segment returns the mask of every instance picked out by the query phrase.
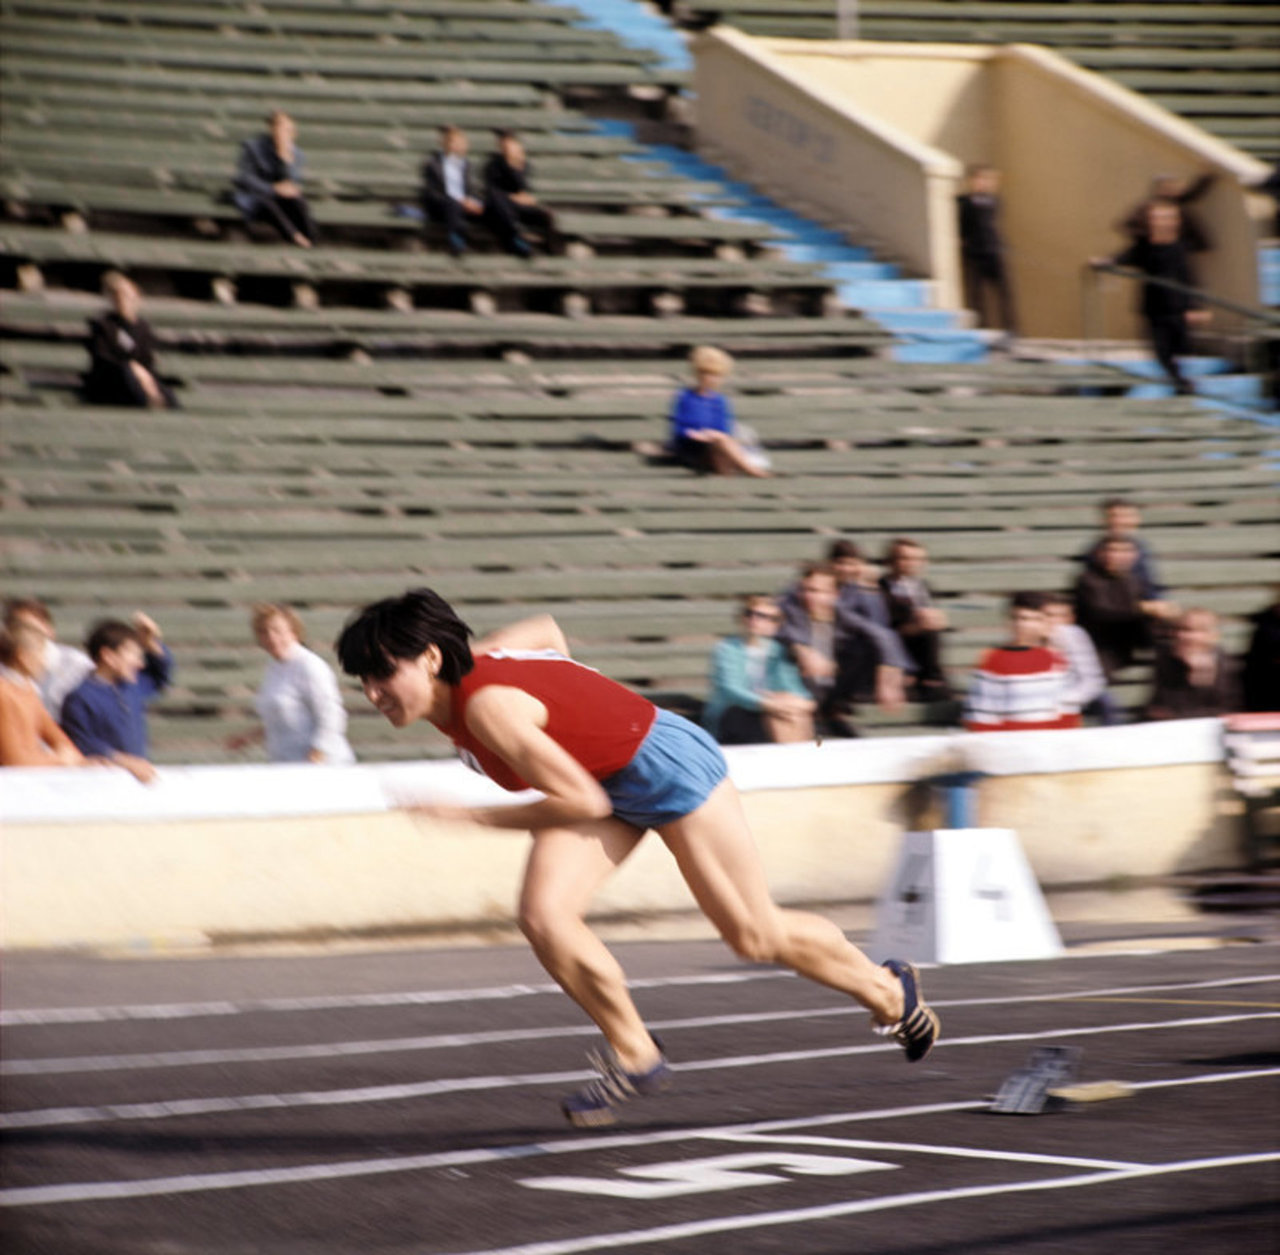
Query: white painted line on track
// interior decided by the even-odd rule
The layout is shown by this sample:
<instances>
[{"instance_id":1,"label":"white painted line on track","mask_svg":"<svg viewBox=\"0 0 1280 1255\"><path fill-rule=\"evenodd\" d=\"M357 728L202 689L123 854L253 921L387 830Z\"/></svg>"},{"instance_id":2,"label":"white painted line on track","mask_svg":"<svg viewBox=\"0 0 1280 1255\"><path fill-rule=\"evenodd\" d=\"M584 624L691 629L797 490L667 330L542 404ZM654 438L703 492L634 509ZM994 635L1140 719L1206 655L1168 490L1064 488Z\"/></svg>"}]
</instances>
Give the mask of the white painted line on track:
<instances>
[{"instance_id":1,"label":"white painted line on track","mask_svg":"<svg viewBox=\"0 0 1280 1255\"><path fill-rule=\"evenodd\" d=\"M0 1061L0 1075L40 1075L251 1063L266 1063L481 1046L547 1039L595 1036L598 1031L591 1024L336 1042L272 1047L249 1047L32 1059L11 1058ZM1280 981L1278 974L1163 984L1120 986L1081 990L1070 994L1036 994L929 1001L935 1009L1017 1005L1267 984ZM836 1006L770 1012L766 1011L651 1021L649 1028L661 1032L868 1014L861 1007L844 1003Z\"/></svg>"},{"instance_id":2,"label":"white painted line on track","mask_svg":"<svg viewBox=\"0 0 1280 1255\"><path fill-rule=\"evenodd\" d=\"M419 1082L328 1090L217 1096L136 1103L20 1110L0 1116L0 1130L190 1117L258 1110L275 1110L411 1100L462 1092L486 1091L552 1084L567 1085L591 1079L595 1074L587 1069L545 1073L455 1077ZM934 1049L1192 1027L1205 1027L1280 1018L1280 1011L1253 1014L1239 1013L1229 1015L1110 1024L942 1039ZM900 1050L894 1042L740 1056L716 1057L678 1063L676 1073L720 1070L839 1058Z\"/></svg>"},{"instance_id":3,"label":"white painted line on track","mask_svg":"<svg viewBox=\"0 0 1280 1255\"><path fill-rule=\"evenodd\" d=\"M78 1182L0 1189L0 1205L13 1207L114 1200L278 1186L458 1167L469 1167L588 1152L596 1157L606 1151L712 1139L734 1133L768 1134L857 1123L879 1122L982 1109L990 1105L985 1099L795 1117L714 1128L664 1130L656 1132L604 1134L568 1137L553 1141L409 1156L298 1165L282 1168L241 1170L122 1181ZM1154 1090L1204 1084L1221 1084L1280 1077L1280 1068L1205 1074L1142 1082L1133 1087Z\"/></svg>"},{"instance_id":4,"label":"white painted line on track","mask_svg":"<svg viewBox=\"0 0 1280 1255\"><path fill-rule=\"evenodd\" d=\"M289 997L244 1000L7 1009L0 1012L0 1027L25 1027L138 1020L163 1020L352 1009L439 1005L506 1000L552 994L563 995L562 987L552 982L491 987ZM799 979L793 971L772 968L755 968L738 971L633 979L627 983L632 990L735 985L761 980ZM1278 973L1218 979L1175 986L1156 985L1131 987L1136 993L1167 988L1227 987L1277 981ZM1020 996L1009 1001L1062 1001L1090 994L1089 991ZM967 1001L949 1005L971 1005Z\"/></svg>"},{"instance_id":5,"label":"white painted line on track","mask_svg":"<svg viewBox=\"0 0 1280 1255\"><path fill-rule=\"evenodd\" d=\"M1004 1183L884 1196L768 1213L720 1217L644 1229L530 1243L517 1246L458 1253L454 1255L580 1255L606 1249L613 1250L664 1241L674 1241L756 1229L817 1222L866 1213L1018 1193L1053 1190L1065 1190L1189 1172L1209 1171L1263 1163L1280 1162L1280 1152L1266 1152L1129 1168L1027 1182Z\"/></svg>"},{"instance_id":6,"label":"white painted line on track","mask_svg":"<svg viewBox=\"0 0 1280 1255\"><path fill-rule=\"evenodd\" d=\"M344 1009L432 1005L503 1000L551 994L564 995L560 985L551 982L466 989L398 991L370 994L321 995L244 1000L15 1009L0 1012L0 1025L9 1027L107 1022L123 1020L156 1020L235 1016L264 1013L289 1013ZM636 989L737 984L756 980L795 979L793 971L773 969L754 969L739 971L637 979L629 981L629 988Z\"/></svg>"},{"instance_id":7,"label":"white painted line on track","mask_svg":"<svg viewBox=\"0 0 1280 1255\"><path fill-rule=\"evenodd\" d=\"M916 1154L1095 1169L1124 1169L1145 1166L1134 1162L1025 1152L999 1151L934 1144L839 1138L780 1133L722 1133L709 1135L715 1140L737 1143L760 1143L772 1145L797 1145L831 1149L836 1148L881 1151L894 1151Z\"/></svg>"}]
</instances>

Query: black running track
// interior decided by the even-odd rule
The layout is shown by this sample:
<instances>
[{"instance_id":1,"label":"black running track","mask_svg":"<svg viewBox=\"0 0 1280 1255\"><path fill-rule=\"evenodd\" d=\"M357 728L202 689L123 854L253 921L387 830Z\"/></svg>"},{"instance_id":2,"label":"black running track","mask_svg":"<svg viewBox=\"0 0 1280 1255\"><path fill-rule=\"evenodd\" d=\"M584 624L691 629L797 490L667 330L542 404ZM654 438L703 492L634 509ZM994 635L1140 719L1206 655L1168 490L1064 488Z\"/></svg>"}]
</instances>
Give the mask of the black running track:
<instances>
[{"instance_id":1,"label":"black running track","mask_svg":"<svg viewBox=\"0 0 1280 1255\"><path fill-rule=\"evenodd\" d=\"M638 1000L678 1068L675 1089L629 1108L615 1129L584 1135L561 1123L557 1097L586 1077L584 1055L594 1038L521 947L179 959L7 957L3 1052L3 1250L13 1255L557 1255L602 1251L702 1255L1064 1252L1270 1252L1280 1248L1280 949L1268 943L927 970L924 987L945 1025L942 1044L918 1066L870 1032L866 1015L831 993L770 969L741 966L715 942L641 942L616 946L636 983ZM1131 1096L1036 1116L995 1116L986 1100L1036 1046L1081 1047L1080 1079L1124 1081Z\"/></svg>"}]
</instances>

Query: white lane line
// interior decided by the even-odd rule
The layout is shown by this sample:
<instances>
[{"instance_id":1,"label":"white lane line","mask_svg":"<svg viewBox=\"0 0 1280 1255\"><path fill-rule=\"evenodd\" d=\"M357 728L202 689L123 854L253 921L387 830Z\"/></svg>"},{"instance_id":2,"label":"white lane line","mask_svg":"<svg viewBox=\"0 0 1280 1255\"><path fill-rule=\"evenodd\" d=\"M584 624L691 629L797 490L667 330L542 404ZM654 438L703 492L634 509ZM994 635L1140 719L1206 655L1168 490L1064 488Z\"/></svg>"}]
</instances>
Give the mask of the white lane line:
<instances>
[{"instance_id":1,"label":"white lane line","mask_svg":"<svg viewBox=\"0 0 1280 1255\"><path fill-rule=\"evenodd\" d=\"M841 1138L781 1133L768 1134L754 1133L724 1133L711 1135L714 1140L736 1143L807 1146L830 1149L834 1148L885 1152L890 1151L939 1156L1094 1169L1124 1169L1145 1166L1134 1162L1025 1152L999 1151L934 1144Z\"/></svg>"},{"instance_id":2,"label":"white lane line","mask_svg":"<svg viewBox=\"0 0 1280 1255\"><path fill-rule=\"evenodd\" d=\"M516 1088L548 1084L567 1085L590 1079L595 1073L584 1070L543 1073L453 1077L420 1082L327 1090L218 1096L137 1103L21 1110L0 1116L0 1130L159 1119L260 1110L274 1110L424 1099L446 1094ZM1223 1025L1248 1021L1280 1019L1280 1012L1269 1011L1149 1022L1145 1021L942 1039L936 1048L1032 1041L1094 1035ZM693 1060L677 1064L677 1072L711 1071L838 1058L899 1050L893 1042Z\"/></svg>"},{"instance_id":3,"label":"white lane line","mask_svg":"<svg viewBox=\"0 0 1280 1255\"><path fill-rule=\"evenodd\" d=\"M160 1020L408 1006L423 1006L492 1001L562 993L561 987L552 982L466 989L391 991L385 993L324 995L246 1000L13 1009L0 1011L0 1027L21 1027L140 1020ZM745 984L759 980L797 979L792 971L769 968L629 980L629 987L634 990ZM1136 992L1178 988L1225 987L1277 981L1280 974L1271 973L1168 986L1162 985L1130 987ZM1023 1001L1059 1001L1091 995L1088 991L1021 996ZM967 1001L951 1005L971 1005Z\"/></svg>"},{"instance_id":4,"label":"white lane line","mask_svg":"<svg viewBox=\"0 0 1280 1255\"><path fill-rule=\"evenodd\" d=\"M1072 1189L1189 1172L1208 1171L1280 1161L1280 1152L1266 1152L1129 1168L1027 1182L1005 1183L902 1194L751 1215L736 1215L628 1231L530 1243L518 1246L455 1253L459 1255L584 1255L589 1252L789 1225L812 1223L866 1213L1016 1193Z\"/></svg>"},{"instance_id":5,"label":"white lane line","mask_svg":"<svg viewBox=\"0 0 1280 1255\"><path fill-rule=\"evenodd\" d=\"M597 1030L591 1025L563 1026L322 1043L305 1043L293 1046L228 1048L90 1056L70 1056L35 1059L8 1059L0 1061L0 1075L42 1075L286 1061L483 1046L546 1039L596 1036ZM1109 987L1064 994L1037 994L930 1001L936 1009L1001 1006L1210 989L1280 981L1280 974L1176 983ZM652 1021L649 1027L660 1032L860 1015L867 1013L858 1005L842 1004L838 1006L768 1012L756 1012Z\"/></svg>"},{"instance_id":6,"label":"white lane line","mask_svg":"<svg viewBox=\"0 0 1280 1255\"><path fill-rule=\"evenodd\" d=\"M0 1189L0 1205L15 1207L89 1201L102 1201L275 1186L458 1167L478 1166L526 1159L588 1153L597 1158L604 1151L706 1140L733 1133L777 1134L797 1130L893 1120L984 1109L990 1104L984 1099L804 1116L713 1128L668 1130L642 1133L596 1134L547 1142L399 1157L307 1164L275 1169L253 1169L123 1181L81 1182ZM1268 1079L1280 1076L1280 1068L1206 1074L1138 1083L1135 1088L1156 1089Z\"/></svg>"},{"instance_id":7,"label":"white lane line","mask_svg":"<svg viewBox=\"0 0 1280 1255\"><path fill-rule=\"evenodd\" d=\"M562 987L551 982L468 989L399 991L371 994L322 995L244 1000L98 1006L12 1009L0 1012L0 1026L10 1027L94 1023L124 1020L161 1020L364 1008L435 1005L502 1000L550 994L563 995ZM628 983L634 989L741 984L755 980L794 979L793 972L773 969L752 969L741 971L636 979Z\"/></svg>"}]
</instances>

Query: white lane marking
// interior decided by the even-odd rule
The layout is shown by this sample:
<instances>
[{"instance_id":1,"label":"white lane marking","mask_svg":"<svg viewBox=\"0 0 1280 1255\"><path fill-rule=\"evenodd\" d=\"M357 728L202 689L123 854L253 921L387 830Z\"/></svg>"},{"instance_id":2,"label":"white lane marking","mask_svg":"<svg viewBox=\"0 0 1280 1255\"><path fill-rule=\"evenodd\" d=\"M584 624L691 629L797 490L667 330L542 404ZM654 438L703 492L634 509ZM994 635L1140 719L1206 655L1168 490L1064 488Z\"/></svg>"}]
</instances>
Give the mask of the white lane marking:
<instances>
[{"instance_id":1,"label":"white lane marking","mask_svg":"<svg viewBox=\"0 0 1280 1255\"><path fill-rule=\"evenodd\" d=\"M0 1130L171 1118L259 1110L273 1110L423 1099L444 1094L504 1089L549 1084L566 1085L590 1079L596 1074L583 1070L544 1073L454 1077L421 1082L327 1090L221 1096L136 1103L20 1110L0 1116ZM1280 1012L1269 1011L1151 1022L1133 1022L943 1039L935 1049L1177 1028L1214 1026L1250 1021L1280 1019ZM873 1043L861 1045L693 1060L678 1063L677 1072L709 1071L839 1058L899 1050L895 1043Z\"/></svg>"},{"instance_id":2,"label":"white lane marking","mask_svg":"<svg viewBox=\"0 0 1280 1255\"><path fill-rule=\"evenodd\" d=\"M620 1168L621 1177L551 1176L521 1179L517 1183L528 1188L643 1201L652 1201L720 1191L783 1184L790 1180L786 1173L807 1176L835 1176L896 1169L899 1165L850 1157L820 1156L774 1150L726 1155L694 1160L681 1160Z\"/></svg>"},{"instance_id":3,"label":"white lane marking","mask_svg":"<svg viewBox=\"0 0 1280 1255\"><path fill-rule=\"evenodd\" d=\"M605 1151L701 1140L718 1132L818 1127L833 1124L887 1120L971 1110L988 1105L983 1101L960 1101L792 1118L744 1125L694 1130L680 1129L644 1133L594 1134L549 1142L391 1158L309 1164L273 1169L254 1169L137 1180L58 1184L0 1189L0 1206L24 1206L119 1199L293 1184L314 1181L483 1165L532 1158L584 1153L595 1155Z\"/></svg>"},{"instance_id":4,"label":"white lane marking","mask_svg":"<svg viewBox=\"0 0 1280 1255\"><path fill-rule=\"evenodd\" d=\"M840 1156L798 1154L777 1149L784 1146L839 1150L872 1151L882 1155L890 1152L1064 1167L1116 1170L1147 1166L1133 1162L891 1141L828 1137L779 1132L769 1133L726 1132L705 1135L708 1140L769 1145L772 1152L680 1160L619 1168L614 1176L551 1176L519 1178L516 1183L527 1188L646 1201L724 1190L786 1183L787 1176L757 1170L765 1167L802 1175L835 1175L901 1167L893 1163Z\"/></svg>"},{"instance_id":5,"label":"white lane marking","mask_svg":"<svg viewBox=\"0 0 1280 1255\"><path fill-rule=\"evenodd\" d=\"M563 992L560 986L552 982L469 989L400 991L372 994L324 995L246 1000L100 1006L12 1009L0 1012L0 1025L9 1027L108 1022L122 1020L157 1020L380 1007L414 1006L504 1000ZM628 982L631 989L636 989L737 984L757 980L795 978L791 971L758 970L637 979Z\"/></svg>"},{"instance_id":6,"label":"white lane marking","mask_svg":"<svg viewBox=\"0 0 1280 1255\"><path fill-rule=\"evenodd\" d=\"M371 994L322 995L245 1000L13 1009L0 1011L0 1026L19 1027L135 1020L160 1020L366 1008L433 1005L504 1000L563 992L558 984L549 982L466 989L399 991ZM758 980L797 979L794 972L770 968L629 980L632 990L743 984ZM1276 981L1275 973L1192 983L1167 988L1223 987ZM1028 1002L1064 1000L1087 995L1069 992L1021 997ZM1133 986L1134 991L1159 990L1167 986Z\"/></svg>"},{"instance_id":7,"label":"white lane marking","mask_svg":"<svg viewBox=\"0 0 1280 1255\"><path fill-rule=\"evenodd\" d=\"M599 1234L561 1240L541 1241L517 1246L458 1253L454 1255L584 1255L589 1252L788 1225L810 1223L866 1213L1024 1192L1072 1189L1188 1172L1207 1171L1280 1161L1280 1151L1193 1160L1027 1182L1005 1183L894 1195L760 1214L731 1216L660 1226L648 1229Z\"/></svg>"},{"instance_id":8,"label":"white lane marking","mask_svg":"<svg viewBox=\"0 0 1280 1255\"><path fill-rule=\"evenodd\" d=\"M292 1046L227 1048L127 1054L0 1060L0 1075L40 1075L248 1063L264 1063L481 1046L534 1040L593 1036L598 1032L591 1024L322 1043L306 1043ZM996 1006L1065 1001L1273 983L1280 979L1280 974L1175 983L1108 987L1065 994L1038 994L929 1001L937 1009ZM652 1021L649 1027L659 1032L867 1014L859 1005L843 1005L771 1012L767 1011Z\"/></svg>"},{"instance_id":9,"label":"white lane marking","mask_svg":"<svg viewBox=\"0 0 1280 1255\"><path fill-rule=\"evenodd\" d=\"M985 1099L814 1115L695 1130L681 1129L642 1133L594 1134L548 1142L390 1158L308 1164L272 1169L253 1169L123 1181L81 1182L0 1189L0 1206L23 1206L124 1199L264 1187L497 1163L587 1152L594 1156L613 1150L710 1139L733 1133L775 1133L859 1123L877 1122L982 1109L990 1105ZM1276 1078L1280 1068L1209 1074L1136 1083L1133 1088L1158 1089Z\"/></svg>"},{"instance_id":10,"label":"white lane marking","mask_svg":"<svg viewBox=\"0 0 1280 1255\"><path fill-rule=\"evenodd\" d=\"M893 1151L939 1156L1099 1169L1118 1169L1143 1166L1134 1162L1025 1152L1000 1151L922 1143L914 1143L826 1137L783 1133L734 1133L712 1134L713 1139L735 1142L762 1142L836 1149L841 1148L884 1152Z\"/></svg>"}]
</instances>

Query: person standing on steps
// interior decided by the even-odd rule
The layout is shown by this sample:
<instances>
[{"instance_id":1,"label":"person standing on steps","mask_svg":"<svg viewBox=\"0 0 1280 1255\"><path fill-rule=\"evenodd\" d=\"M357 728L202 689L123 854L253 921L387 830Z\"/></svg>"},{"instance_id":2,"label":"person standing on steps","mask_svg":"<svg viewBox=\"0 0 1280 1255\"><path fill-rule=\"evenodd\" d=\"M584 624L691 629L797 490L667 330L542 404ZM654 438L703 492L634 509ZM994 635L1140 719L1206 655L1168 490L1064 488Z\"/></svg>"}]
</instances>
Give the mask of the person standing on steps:
<instances>
[{"instance_id":1,"label":"person standing on steps","mask_svg":"<svg viewBox=\"0 0 1280 1255\"><path fill-rule=\"evenodd\" d=\"M593 896L653 827L670 850L700 907L734 951L746 959L781 963L860 1002L914 1062L926 1056L940 1032L938 1018L924 1003L913 965L893 958L879 966L851 944L835 924L810 913L779 908L772 900L745 816L719 747L705 731L570 658L564 635L548 615L510 625L470 646L471 631L444 599L427 588L367 605L349 618L335 645L343 671L360 679L367 699L398 729L424 719L450 737L464 760L507 790L540 789L540 801L479 807L421 806L411 808L441 819L530 832L533 840L518 906L521 927L543 966L601 1029L608 1048L594 1059L600 1076L561 1103L568 1121L583 1128L612 1124L621 1103L668 1088L672 1073L661 1044L650 1034L632 1000L622 968L584 920Z\"/></svg>"}]
</instances>

